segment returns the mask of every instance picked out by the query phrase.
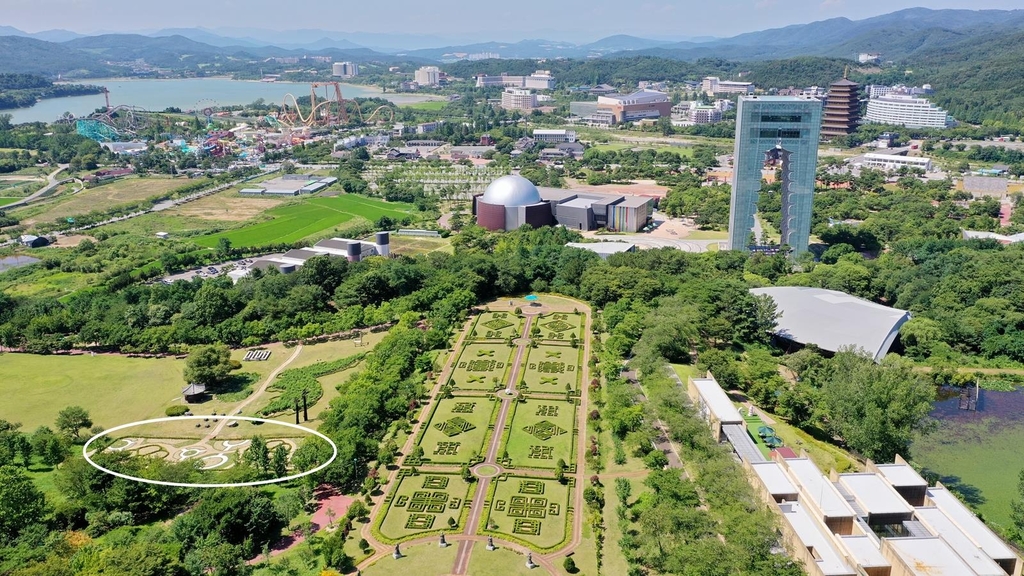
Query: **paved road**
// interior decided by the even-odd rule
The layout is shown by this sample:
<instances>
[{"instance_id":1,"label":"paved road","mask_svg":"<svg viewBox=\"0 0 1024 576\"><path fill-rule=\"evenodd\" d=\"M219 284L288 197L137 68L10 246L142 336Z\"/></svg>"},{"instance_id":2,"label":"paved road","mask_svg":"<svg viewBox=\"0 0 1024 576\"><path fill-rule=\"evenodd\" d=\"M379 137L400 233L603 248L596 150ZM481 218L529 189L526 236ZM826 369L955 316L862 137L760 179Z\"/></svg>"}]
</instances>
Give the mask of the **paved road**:
<instances>
[{"instance_id":1,"label":"paved road","mask_svg":"<svg viewBox=\"0 0 1024 576\"><path fill-rule=\"evenodd\" d=\"M44 195L60 184L68 180L57 180L56 175L68 168L70 164L60 164L56 170L47 176L47 185L38 191L27 197L16 202L5 205L4 208L9 209L27 204Z\"/></svg>"}]
</instances>

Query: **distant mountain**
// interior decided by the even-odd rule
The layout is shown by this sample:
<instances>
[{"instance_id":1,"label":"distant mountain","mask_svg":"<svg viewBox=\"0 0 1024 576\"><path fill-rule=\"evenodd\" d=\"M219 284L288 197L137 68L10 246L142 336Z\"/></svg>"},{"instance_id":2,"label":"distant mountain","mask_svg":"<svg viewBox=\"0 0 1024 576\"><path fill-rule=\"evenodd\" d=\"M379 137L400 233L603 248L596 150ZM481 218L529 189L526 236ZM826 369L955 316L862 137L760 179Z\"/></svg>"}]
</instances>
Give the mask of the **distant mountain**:
<instances>
[{"instance_id":1,"label":"distant mountain","mask_svg":"<svg viewBox=\"0 0 1024 576\"><path fill-rule=\"evenodd\" d=\"M59 43L54 43L21 36L0 36L0 53L18 56L0 58L0 73L29 73L53 76L75 77L96 76L115 73L121 70L106 64L102 58Z\"/></svg>"},{"instance_id":2,"label":"distant mountain","mask_svg":"<svg viewBox=\"0 0 1024 576\"><path fill-rule=\"evenodd\" d=\"M845 18L835 18L811 23L742 34L709 42L680 42L642 50L643 54L686 60L712 57L739 60L753 60L815 55L853 58L859 51L879 52L885 60L896 60L907 57L923 46L936 47L946 42L956 42L966 30L975 33L1001 30L1024 29L1024 10L934 10L923 8L914 8L856 21Z\"/></svg>"},{"instance_id":3,"label":"distant mountain","mask_svg":"<svg viewBox=\"0 0 1024 576\"><path fill-rule=\"evenodd\" d=\"M267 44L252 42L246 39L222 36L207 30L200 28L173 28L169 29L162 29L152 33L146 33L145 36L156 37L165 37L180 36L194 41L203 43L217 47L240 46L251 47L266 46Z\"/></svg>"},{"instance_id":4,"label":"distant mountain","mask_svg":"<svg viewBox=\"0 0 1024 576\"><path fill-rule=\"evenodd\" d=\"M612 52L638 50L647 49L672 43L670 42L649 39L626 35L616 35L601 39L591 43L580 46L581 49L599 52Z\"/></svg>"},{"instance_id":5,"label":"distant mountain","mask_svg":"<svg viewBox=\"0 0 1024 576\"><path fill-rule=\"evenodd\" d=\"M26 37L51 42L61 42L77 38L83 37L84 35L71 31L58 29L42 31L35 33L28 33L16 28L9 26L0 26L0 36L13 36Z\"/></svg>"}]
</instances>

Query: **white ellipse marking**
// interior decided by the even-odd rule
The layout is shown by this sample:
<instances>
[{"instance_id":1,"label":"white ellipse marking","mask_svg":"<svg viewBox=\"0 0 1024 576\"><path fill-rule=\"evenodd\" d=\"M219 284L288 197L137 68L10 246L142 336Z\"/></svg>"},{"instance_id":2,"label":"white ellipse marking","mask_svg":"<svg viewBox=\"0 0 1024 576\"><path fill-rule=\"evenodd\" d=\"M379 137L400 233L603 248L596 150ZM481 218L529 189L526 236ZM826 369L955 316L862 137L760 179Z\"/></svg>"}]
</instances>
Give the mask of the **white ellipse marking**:
<instances>
[{"instance_id":1,"label":"white ellipse marking","mask_svg":"<svg viewBox=\"0 0 1024 576\"><path fill-rule=\"evenodd\" d=\"M295 424L273 420L235 415L230 417L224 416L194 415L192 416L166 417L140 421L120 425L92 436L83 446L82 453L86 461L95 468L110 475L128 480L157 485L192 488L229 488L265 485L289 481L311 475L324 469L338 457L338 446L327 436L317 431ZM303 431L318 436L329 444L332 449L332 455L326 462L310 470L296 474L280 478L256 481L235 483L187 483L163 481L136 477L114 471L101 466L92 460L88 452L89 446L98 439L120 430L146 424L180 421L185 420L199 420L208 418L219 420L225 419L240 420L279 425Z\"/></svg>"},{"instance_id":2,"label":"white ellipse marking","mask_svg":"<svg viewBox=\"0 0 1024 576\"><path fill-rule=\"evenodd\" d=\"M201 470L207 470L216 468L223 465L227 463L229 459L227 455L222 453L218 454L212 455L201 458L204 461L214 459L218 459L218 461L214 463L201 468Z\"/></svg>"}]
</instances>

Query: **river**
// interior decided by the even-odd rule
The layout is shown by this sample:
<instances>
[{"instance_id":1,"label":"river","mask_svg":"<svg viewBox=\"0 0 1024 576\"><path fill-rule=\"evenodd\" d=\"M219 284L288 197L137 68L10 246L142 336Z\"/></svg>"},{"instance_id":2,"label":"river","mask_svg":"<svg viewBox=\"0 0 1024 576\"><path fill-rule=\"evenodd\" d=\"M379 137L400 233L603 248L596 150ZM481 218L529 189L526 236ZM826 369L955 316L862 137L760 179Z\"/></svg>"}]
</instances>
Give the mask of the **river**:
<instances>
[{"instance_id":1,"label":"river","mask_svg":"<svg viewBox=\"0 0 1024 576\"><path fill-rule=\"evenodd\" d=\"M176 107L185 110L203 107L248 104L261 98L270 103L280 103L286 94L290 93L298 97L309 95L310 83L239 81L223 78L203 78L199 79L102 79L81 81L86 84L105 86L109 89L111 106L132 105L151 111L161 111L169 107ZM84 116L106 105L103 94L46 99L29 108L0 110L4 114L12 114L12 123L53 122L68 111L76 116ZM344 98L365 97L384 97L398 105L434 99L427 95L382 93L379 88L346 84L341 85ZM323 95L323 88L318 93Z\"/></svg>"}]
</instances>

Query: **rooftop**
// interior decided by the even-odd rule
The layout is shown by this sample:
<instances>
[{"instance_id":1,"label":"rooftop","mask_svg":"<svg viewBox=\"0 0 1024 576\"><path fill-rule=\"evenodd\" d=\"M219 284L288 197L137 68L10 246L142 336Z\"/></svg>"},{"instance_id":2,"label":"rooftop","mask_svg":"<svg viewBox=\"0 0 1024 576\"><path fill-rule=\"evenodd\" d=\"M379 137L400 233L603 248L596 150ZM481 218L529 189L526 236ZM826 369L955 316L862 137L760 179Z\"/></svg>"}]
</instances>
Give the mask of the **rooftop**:
<instances>
[{"instance_id":1,"label":"rooftop","mask_svg":"<svg viewBox=\"0 0 1024 576\"><path fill-rule=\"evenodd\" d=\"M738 424L743 424L744 420L726 393L721 387L716 380L708 378L691 379L694 385L704 402L717 420L723 424L733 423Z\"/></svg>"},{"instance_id":2,"label":"rooftop","mask_svg":"<svg viewBox=\"0 0 1024 576\"><path fill-rule=\"evenodd\" d=\"M873 473L839 474L839 483L853 495L858 503L867 513L872 515L891 514L901 514L910 515L913 509L901 496L878 475Z\"/></svg>"},{"instance_id":3,"label":"rooftop","mask_svg":"<svg viewBox=\"0 0 1024 576\"><path fill-rule=\"evenodd\" d=\"M799 458L797 459L786 459L785 463L794 479L801 485L807 498L817 506L826 517L854 517L855 513L846 500L829 480L822 473L812 461L807 458Z\"/></svg>"},{"instance_id":4,"label":"rooftop","mask_svg":"<svg viewBox=\"0 0 1024 576\"><path fill-rule=\"evenodd\" d=\"M812 549L816 560L817 567L824 576L853 576L857 572L847 566L839 552L818 526L808 511L797 502L778 505L784 518L792 527L800 539L807 547Z\"/></svg>"},{"instance_id":5,"label":"rooftop","mask_svg":"<svg viewBox=\"0 0 1024 576\"><path fill-rule=\"evenodd\" d=\"M974 574L968 565L942 540L938 538L894 538L883 540L883 546L889 546L897 557L901 559L908 569L907 573L916 576L962 576Z\"/></svg>"},{"instance_id":6,"label":"rooftop","mask_svg":"<svg viewBox=\"0 0 1024 576\"><path fill-rule=\"evenodd\" d=\"M814 344L825 350L836 352L841 348L850 346L864 350L877 362L884 357L898 334L899 329L910 317L909 312L881 305L838 291L806 287L768 287L751 289L751 293L758 295L766 294L773 298L781 315L775 331L776 335L801 344Z\"/></svg>"},{"instance_id":7,"label":"rooftop","mask_svg":"<svg viewBox=\"0 0 1024 576\"><path fill-rule=\"evenodd\" d=\"M927 493L933 504L940 510L975 542L977 546L992 558L998 560L1016 558L1015 554L1007 545L955 496L943 487L934 487L928 489Z\"/></svg>"},{"instance_id":8,"label":"rooftop","mask_svg":"<svg viewBox=\"0 0 1024 576\"><path fill-rule=\"evenodd\" d=\"M974 572L980 576L1005 576L1005 572L987 555L957 526L940 510L933 507L916 509L917 519L925 525L931 532L940 537L969 565Z\"/></svg>"},{"instance_id":9,"label":"rooftop","mask_svg":"<svg viewBox=\"0 0 1024 576\"><path fill-rule=\"evenodd\" d=\"M891 566L890 562L882 555L879 549L879 542L872 536L863 535L865 536L840 536L838 539L841 548L845 548L848 553L848 556L860 566L866 568Z\"/></svg>"},{"instance_id":10,"label":"rooftop","mask_svg":"<svg viewBox=\"0 0 1024 576\"><path fill-rule=\"evenodd\" d=\"M781 495L797 494L797 490L783 470L779 463L772 461L766 462L757 462L751 463L751 468L772 496Z\"/></svg>"},{"instance_id":11,"label":"rooftop","mask_svg":"<svg viewBox=\"0 0 1024 576\"><path fill-rule=\"evenodd\" d=\"M526 178L516 175L507 175L494 180L486 189L481 199L485 204L508 206L512 207L533 205L543 202L536 186Z\"/></svg>"},{"instance_id":12,"label":"rooftop","mask_svg":"<svg viewBox=\"0 0 1024 576\"><path fill-rule=\"evenodd\" d=\"M927 482L910 466L906 464L893 463L895 464L876 464L879 473L883 475L890 484L896 487L919 486L923 487L927 486Z\"/></svg>"}]
</instances>

